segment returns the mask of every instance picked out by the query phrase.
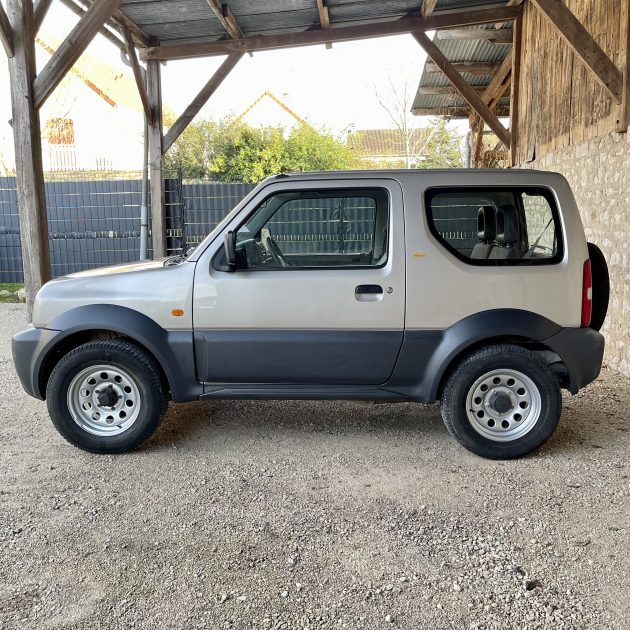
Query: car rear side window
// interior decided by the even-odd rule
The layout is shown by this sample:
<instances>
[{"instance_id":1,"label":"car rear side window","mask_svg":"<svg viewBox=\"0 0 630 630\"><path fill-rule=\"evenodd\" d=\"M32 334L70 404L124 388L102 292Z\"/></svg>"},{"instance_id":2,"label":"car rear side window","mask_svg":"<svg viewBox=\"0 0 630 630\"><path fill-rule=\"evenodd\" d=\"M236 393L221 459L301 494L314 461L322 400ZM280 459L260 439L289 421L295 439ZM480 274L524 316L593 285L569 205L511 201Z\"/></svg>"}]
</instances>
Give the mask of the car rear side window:
<instances>
[{"instance_id":1,"label":"car rear side window","mask_svg":"<svg viewBox=\"0 0 630 630\"><path fill-rule=\"evenodd\" d=\"M557 263L562 257L562 237L558 212L553 195L545 188L485 187L453 188L446 189L430 189L426 194L426 205L429 227L434 236L450 251L461 260L474 265L532 265Z\"/></svg>"}]
</instances>

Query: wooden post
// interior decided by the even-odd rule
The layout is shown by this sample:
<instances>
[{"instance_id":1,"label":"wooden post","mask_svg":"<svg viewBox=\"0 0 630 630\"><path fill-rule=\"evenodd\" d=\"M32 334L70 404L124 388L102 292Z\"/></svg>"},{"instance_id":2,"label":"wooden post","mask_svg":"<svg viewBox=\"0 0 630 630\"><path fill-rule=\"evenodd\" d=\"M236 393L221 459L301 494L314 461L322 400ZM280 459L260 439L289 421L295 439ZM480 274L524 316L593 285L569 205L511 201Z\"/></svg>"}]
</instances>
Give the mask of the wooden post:
<instances>
[{"instance_id":1,"label":"wooden post","mask_svg":"<svg viewBox=\"0 0 630 630\"><path fill-rule=\"evenodd\" d=\"M516 164L518 148L519 105L520 93L520 80L522 57L523 23L523 17L521 13L514 21L513 27L512 68L510 110L510 164L513 168Z\"/></svg>"},{"instance_id":2,"label":"wooden post","mask_svg":"<svg viewBox=\"0 0 630 630\"><path fill-rule=\"evenodd\" d=\"M153 258L158 258L166 256L166 235L165 196L163 162L163 135L160 61L147 61L147 84L148 98L152 113L152 119L149 128L149 156L151 207L151 228L153 252Z\"/></svg>"},{"instance_id":3,"label":"wooden post","mask_svg":"<svg viewBox=\"0 0 630 630\"><path fill-rule=\"evenodd\" d=\"M626 133L630 125L630 2L623 2L621 10L621 38L620 47L623 57L621 69L623 76L623 83L622 102L619 109L619 114L616 126L616 131L620 133Z\"/></svg>"},{"instance_id":4,"label":"wooden post","mask_svg":"<svg viewBox=\"0 0 630 630\"><path fill-rule=\"evenodd\" d=\"M0 40L2 43L6 53L7 57L12 58L14 53L13 35L11 25L1 3L0 5Z\"/></svg>"},{"instance_id":5,"label":"wooden post","mask_svg":"<svg viewBox=\"0 0 630 630\"><path fill-rule=\"evenodd\" d=\"M47 219L41 149L39 114L34 105L33 82L36 75L35 50L35 35L32 2L23 0L7 0L9 18L12 26L14 43L14 56L9 59L9 66L12 108L12 123L14 139L21 244L28 319L31 320L34 297L39 289L51 276Z\"/></svg>"}]
</instances>

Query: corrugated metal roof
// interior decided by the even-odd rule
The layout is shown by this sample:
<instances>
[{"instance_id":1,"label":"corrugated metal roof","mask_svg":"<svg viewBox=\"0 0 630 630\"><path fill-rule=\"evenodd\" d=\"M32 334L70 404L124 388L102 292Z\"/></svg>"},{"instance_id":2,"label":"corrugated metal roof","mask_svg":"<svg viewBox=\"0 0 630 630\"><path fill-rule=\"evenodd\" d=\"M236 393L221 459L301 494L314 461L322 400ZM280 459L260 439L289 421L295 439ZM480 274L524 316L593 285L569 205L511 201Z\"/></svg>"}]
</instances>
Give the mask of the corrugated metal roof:
<instances>
[{"instance_id":1,"label":"corrugated metal roof","mask_svg":"<svg viewBox=\"0 0 630 630\"><path fill-rule=\"evenodd\" d=\"M120 9L149 36L158 37L161 44L175 44L215 41L226 37L225 30L209 6L207 0L124 0ZM316 0L230 0L229 6L245 36L258 35L268 35L287 32L298 32L320 27ZM336 26L393 20L412 14L419 14L419 0L328 0L328 8L331 25ZM463 0L440 0L453 8L469 7L470 3ZM483 0L475 4L496 4L498 0Z\"/></svg>"},{"instance_id":2,"label":"corrugated metal roof","mask_svg":"<svg viewBox=\"0 0 630 630\"><path fill-rule=\"evenodd\" d=\"M511 44L503 44L491 43L484 39L439 39L439 32L434 35L433 41L450 62L492 62L501 63L507 56L511 48ZM447 115L455 108L469 108L467 102L458 94L429 94L423 93L423 88L430 88L451 87L451 83L442 72L429 72L427 66L432 62L427 58L421 77L417 93L412 106L412 110L437 110ZM491 82L492 74L478 75L462 72L463 77L470 86L485 87ZM459 8L466 6L472 8L469 3L458 0L439 0L435 13L441 10ZM509 98L502 98L498 106L504 110L509 107ZM483 26L467 27L472 30L481 28L495 30L495 24L491 24ZM503 29L512 29L512 22L501 25ZM480 7L491 2L483 2L475 1L475 6Z\"/></svg>"}]
</instances>

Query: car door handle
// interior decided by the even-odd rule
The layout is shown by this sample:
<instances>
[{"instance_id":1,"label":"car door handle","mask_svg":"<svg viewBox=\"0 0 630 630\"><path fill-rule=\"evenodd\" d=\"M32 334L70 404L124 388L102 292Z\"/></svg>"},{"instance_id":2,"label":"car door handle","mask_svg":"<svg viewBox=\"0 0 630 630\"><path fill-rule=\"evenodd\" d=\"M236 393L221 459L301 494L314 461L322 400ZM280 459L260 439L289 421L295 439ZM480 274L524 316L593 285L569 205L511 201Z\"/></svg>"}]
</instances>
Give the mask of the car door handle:
<instances>
[{"instance_id":1,"label":"car door handle","mask_svg":"<svg viewBox=\"0 0 630 630\"><path fill-rule=\"evenodd\" d=\"M355 300L362 302L380 302L383 298L383 288L379 285L374 285L369 284L365 285L358 285L355 289Z\"/></svg>"},{"instance_id":2,"label":"car door handle","mask_svg":"<svg viewBox=\"0 0 630 630\"><path fill-rule=\"evenodd\" d=\"M364 285L358 285L355 290L355 295L364 294L383 294L383 288L379 285L369 284Z\"/></svg>"}]
</instances>

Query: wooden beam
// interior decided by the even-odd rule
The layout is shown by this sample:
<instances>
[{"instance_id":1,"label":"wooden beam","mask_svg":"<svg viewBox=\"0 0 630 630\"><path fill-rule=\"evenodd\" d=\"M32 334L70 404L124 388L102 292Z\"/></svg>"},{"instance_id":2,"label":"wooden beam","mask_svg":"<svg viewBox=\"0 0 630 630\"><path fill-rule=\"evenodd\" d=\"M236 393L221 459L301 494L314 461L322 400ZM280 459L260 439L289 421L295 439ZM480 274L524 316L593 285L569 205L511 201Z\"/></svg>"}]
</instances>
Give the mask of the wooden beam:
<instances>
[{"instance_id":1,"label":"wooden beam","mask_svg":"<svg viewBox=\"0 0 630 630\"><path fill-rule=\"evenodd\" d=\"M482 40L486 40L490 43L503 44L512 44L512 29L503 29L499 30L493 29L449 29L447 30L439 31L437 35L438 39L443 40L468 40L473 39Z\"/></svg>"},{"instance_id":2,"label":"wooden beam","mask_svg":"<svg viewBox=\"0 0 630 630\"><path fill-rule=\"evenodd\" d=\"M453 86L422 86L417 89L417 94L424 95L460 95L459 91ZM485 93L486 88L482 86L475 86L470 88L472 89L481 95L481 94Z\"/></svg>"},{"instance_id":3,"label":"wooden beam","mask_svg":"<svg viewBox=\"0 0 630 630\"><path fill-rule=\"evenodd\" d=\"M574 52L584 65L590 70L594 77L609 93L618 105L622 102L623 92L623 78L621 72L568 7L560 0L532 0L532 2Z\"/></svg>"},{"instance_id":4,"label":"wooden beam","mask_svg":"<svg viewBox=\"0 0 630 630\"><path fill-rule=\"evenodd\" d=\"M428 56L438 65L464 98L479 115L480 117L505 145L509 147L509 134L507 130L501 123L495 115L483 101L476 91L469 86L458 72L453 68L448 60L444 55L425 33L421 32L416 32L412 35L424 49Z\"/></svg>"},{"instance_id":5,"label":"wooden beam","mask_svg":"<svg viewBox=\"0 0 630 630\"><path fill-rule=\"evenodd\" d=\"M327 30L330 26L330 21L328 9L328 0L316 0L317 7L319 16L320 24L322 30ZM325 42L326 49L331 49L332 47L331 42Z\"/></svg>"},{"instance_id":6,"label":"wooden beam","mask_svg":"<svg viewBox=\"0 0 630 630\"><path fill-rule=\"evenodd\" d=\"M433 12L437 4L437 0L423 0L420 13L422 17L429 17Z\"/></svg>"},{"instance_id":7,"label":"wooden beam","mask_svg":"<svg viewBox=\"0 0 630 630\"><path fill-rule=\"evenodd\" d=\"M136 44L141 47L146 47L150 45L150 38L142 29L121 10L117 9L112 15L109 20L109 22L117 31L125 27L129 29ZM93 4L100 0L78 0L88 8Z\"/></svg>"},{"instance_id":8,"label":"wooden beam","mask_svg":"<svg viewBox=\"0 0 630 630\"><path fill-rule=\"evenodd\" d=\"M12 110L12 123L15 151L16 183L19 212L20 236L28 318L30 322L35 294L51 276L48 231L41 148L41 140L39 114L33 103L33 82L36 71L35 46L35 32L33 18L33 6L31 0L7 0L7 7L12 26L15 54L9 61L9 68Z\"/></svg>"},{"instance_id":9,"label":"wooden beam","mask_svg":"<svg viewBox=\"0 0 630 630\"><path fill-rule=\"evenodd\" d=\"M469 119L471 112L471 108L467 106L463 107L457 106L441 106L443 107L427 108L413 108L411 111L413 115L422 116L437 116L462 119ZM509 115L510 107L498 105L495 109L495 115L505 117Z\"/></svg>"},{"instance_id":10,"label":"wooden beam","mask_svg":"<svg viewBox=\"0 0 630 630\"><path fill-rule=\"evenodd\" d=\"M1 3L0 4L0 40L1 40L6 53L7 57L11 58L14 56L14 52L13 31L6 13Z\"/></svg>"},{"instance_id":11,"label":"wooden beam","mask_svg":"<svg viewBox=\"0 0 630 630\"><path fill-rule=\"evenodd\" d=\"M50 7L52 0L35 0L34 5L34 15L33 19L34 25L34 29L36 33L40 30L43 21Z\"/></svg>"},{"instance_id":12,"label":"wooden beam","mask_svg":"<svg viewBox=\"0 0 630 630\"><path fill-rule=\"evenodd\" d=\"M183 113L176 121L165 135L163 141L163 153L166 153L177 139L207 102L242 57L244 53L231 53L224 61L193 100Z\"/></svg>"},{"instance_id":13,"label":"wooden beam","mask_svg":"<svg viewBox=\"0 0 630 630\"><path fill-rule=\"evenodd\" d=\"M504 95L510 83L512 67L512 51L510 51L493 77L491 81L482 94L482 101L492 110ZM478 114L471 114L471 128L478 125L479 119Z\"/></svg>"},{"instance_id":14,"label":"wooden beam","mask_svg":"<svg viewBox=\"0 0 630 630\"><path fill-rule=\"evenodd\" d=\"M127 28L124 28L122 32L126 45L126 49L140 97L148 125L152 125L153 117L152 112L147 92L146 85L142 70L139 64L134 43L131 34Z\"/></svg>"},{"instance_id":15,"label":"wooden beam","mask_svg":"<svg viewBox=\"0 0 630 630\"><path fill-rule=\"evenodd\" d=\"M213 42L152 47L140 50L140 58L144 61L151 59L168 60L223 55L233 52L247 52L261 50L269 50L321 44L327 41L336 42L358 40L428 30L451 28L461 26L491 23L513 19L520 10L512 7L499 7L501 8L458 11L445 14L436 14L426 18L418 17L407 17L397 20L373 24L367 24L337 27L326 30L312 30L295 33L286 33L264 36L260 35L247 37L236 40L221 40Z\"/></svg>"},{"instance_id":16,"label":"wooden beam","mask_svg":"<svg viewBox=\"0 0 630 630\"><path fill-rule=\"evenodd\" d=\"M475 76L484 76L495 73L500 67L500 62L451 62L451 65L461 73L468 73ZM432 73L441 72L441 69L432 62L428 61L425 66L427 72Z\"/></svg>"},{"instance_id":17,"label":"wooden beam","mask_svg":"<svg viewBox=\"0 0 630 630\"><path fill-rule=\"evenodd\" d=\"M104 26L99 30L99 34L104 37L121 51L126 53L127 49L126 45L120 38L115 35L113 31ZM70 10L80 17L84 15L87 9L73 0L61 0L62 3Z\"/></svg>"},{"instance_id":18,"label":"wooden beam","mask_svg":"<svg viewBox=\"0 0 630 630\"><path fill-rule=\"evenodd\" d=\"M96 34L103 26L104 22L109 18L119 5L122 0L97 0L87 11L56 51L34 81L34 106L39 109L85 50Z\"/></svg>"},{"instance_id":19,"label":"wooden beam","mask_svg":"<svg viewBox=\"0 0 630 630\"><path fill-rule=\"evenodd\" d=\"M513 28L513 33L514 37L512 51L511 93L510 126L510 164L513 168L516 164L518 137L518 129L520 122L520 81L522 58L523 28L523 18L520 14L514 21Z\"/></svg>"},{"instance_id":20,"label":"wooden beam","mask_svg":"<svg viewBox=\"0 0 630 630\"><path fill-rule=\"evenodd\" d=\"M165 191L164 184L163 159L162 110L160 62L150 60L147 64L147 88L150 106L153 114L148 136L149 142L149 156L151 212L151 227L153 254L154 259L167 256L166 245Z\"/></svg>"},{"instance_id":21,"label":"wooden beam","mask_svg":"<svg viewBox=\"0 0 630 630\"><path fill-rule=\"evenodd\" d=\"M233 39L241 39L244 35L235 17L227 4L223 4L218 0L207 0L209 6L228 34Z\"/></svg>"},{"instance_id":22,"label":"wooden beam","mask_svg":"<svg viewBox=\"0 0 630 630\"><path fill-rule=\"evenodd\" d=\"M616 125L616 131L620 133L626 133L630 125L630 3L625 1L622 5L620 18L621 20L621 34L620 49L623 54L623 61L621 69L623 76L623 87L622 100Z\"/></svg>"},{"instance_id":23,"label":"wooden beam","mask_svg":"<svg viewBox=\"0 0 630 630\"><path fill-rule=\"evenodd\" d=\"M525 0L508 0L507 5L508 6L520 6L523 2ZM506 23L496 23L494 28L498 29L502 28Z\"/></svg>"}]
</instances>

